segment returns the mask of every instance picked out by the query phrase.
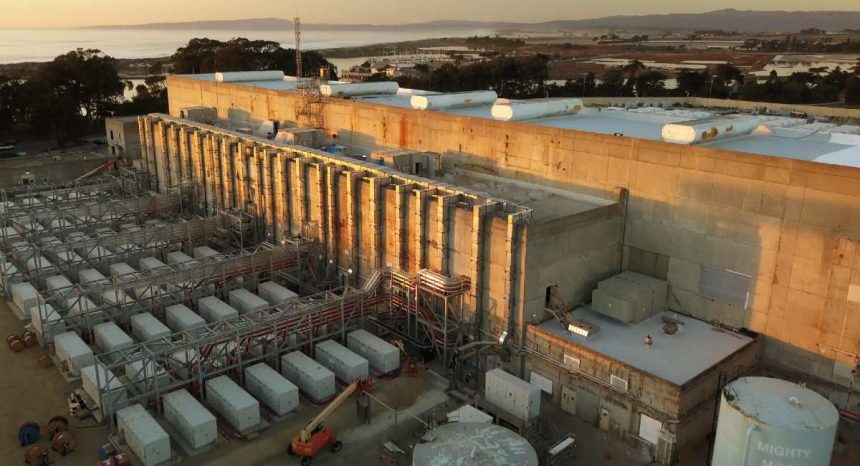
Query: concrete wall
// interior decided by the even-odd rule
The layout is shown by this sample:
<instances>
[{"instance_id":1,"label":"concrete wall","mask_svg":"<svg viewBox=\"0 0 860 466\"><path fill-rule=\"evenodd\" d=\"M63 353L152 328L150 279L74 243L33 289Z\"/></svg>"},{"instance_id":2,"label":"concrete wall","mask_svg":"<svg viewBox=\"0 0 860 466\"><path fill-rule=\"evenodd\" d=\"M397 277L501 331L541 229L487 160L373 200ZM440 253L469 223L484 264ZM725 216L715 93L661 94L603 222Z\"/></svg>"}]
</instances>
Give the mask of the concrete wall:
<instances>
[{"instance_id":1,"label":"concrete wall","mask_svg":"<svg viewBox=\"0 0 860 466\"><path fill-rule=\"evenodd\" d=\"M527 334L527 345L532 354L526 370L536 372L553 381L552 403L562 405L563 386L576 391L576 415L587 422L599 425L599 408L607 409L610 421L600 426L621 438L639 434L639 415L645 414L664 423L665 429L676 434L677 446L696 446L713 430L714 412L721 385L735 378L753 373L758 367L762 340L758 338L682 386L671 383L542 330L530 325ZM628 389L625 393L610 387L611 374L627 381ZM565 367L565 355L580 359L579 368Z\"/></svg>"},{"instance_id":2,"label":"concrete wall","mask_svg":"<svg viewBox=\"0 0 860 466\"><path fill-rule=\"evenodd\" d=\"M380 106L358 101L327 99L323 110L327 134L347 143L370 148L392 147L441 153L444 166L461 168L616 199L620 188L630 190L624 241L626 247L669 258L670 307L706 320L718 320L728 325L748 328L767 335L766 363L839 391L852 387L850 372L860 352L860 219L860 170L776 157L769 157L704 147L677 145L563 129ZM168 80L171 115L188 106L216 106L220 117L239 117L257 121L268 120L295 121L295 96L288 92L256 89L228 83L213 83L172 76ZM744 306L724 303L701 294L699 281L704 267L748 275L749 300Z\"/></svg>"}]
</instances>

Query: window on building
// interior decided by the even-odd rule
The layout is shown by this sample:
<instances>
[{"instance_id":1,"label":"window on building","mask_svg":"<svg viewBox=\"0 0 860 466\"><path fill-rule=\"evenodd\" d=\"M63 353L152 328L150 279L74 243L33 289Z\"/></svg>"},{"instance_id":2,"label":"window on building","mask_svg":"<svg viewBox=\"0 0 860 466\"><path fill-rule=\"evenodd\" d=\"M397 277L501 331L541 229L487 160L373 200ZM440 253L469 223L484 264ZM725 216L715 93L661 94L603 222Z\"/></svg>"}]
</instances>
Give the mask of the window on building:
<instances>
[{"instance_id":1,"label":"window on building","mask_svg":"<svg viewBox=\"0 0 860 466\"><path fill-rule=\"evenodd\" d=\"M702 267L700 283L700 294L731 305L740 306L746 309L748 299L750 276L729 270L723 270L710 267Z\"/></svg>"},{"instance_id":2,"label":"window on building","mask_svg":"<svg viewBox=\"0 0 860 466\"><path fill-rule=\"evenodd\" d=\"M627 392L628 388L628 383L625 379L618 377L614 375L610 375L610 384L612 387L624 392Z\"/></svg>"},{"instance_id":3,"label":"window on building","mask_svg":"<svg viewBox=\"0 0 860 466\"><path fill-rule=\"evenodd\" d=\"M110 139L113 140L114 140L114 134L113 130L111 130L109 131Z\"/></svg>"},{"instance_id":4,"label":"window on building","mask_svg":"<svg viewBox=\"0 0 860 466\"><path fill-rule=\"evenodd\" d=\"M564 366L569 369L575 371L579 371L581 366L581 362L580 358L568 354L564 354Z\"/></svg>"}]
</instances>

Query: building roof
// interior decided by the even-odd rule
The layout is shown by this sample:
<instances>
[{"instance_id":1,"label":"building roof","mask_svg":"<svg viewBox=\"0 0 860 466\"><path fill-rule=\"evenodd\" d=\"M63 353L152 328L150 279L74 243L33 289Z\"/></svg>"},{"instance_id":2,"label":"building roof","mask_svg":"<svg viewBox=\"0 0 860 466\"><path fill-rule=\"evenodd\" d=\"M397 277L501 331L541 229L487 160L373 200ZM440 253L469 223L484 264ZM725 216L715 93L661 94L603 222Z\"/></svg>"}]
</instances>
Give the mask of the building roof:
<instances>
[{"instance_id":1,"label":"building roof","mask_svg":"<svg viewBox=\"0 0 860 466\"><path fill-rule=\"evenodd\" d=\"M546 186L473 172L459 170L452 173L444 174L441 178L447 183L479 192L487 193L488 197L497 197L533 209L532 220L537 222L548 221L577 214L615 203L614 201L552 188Z\"/></svg>"},{"instance_id":2,"label":"building roof","mask_svg":"<svg viewBox=\"0 0 860 466\"><path fill-rule=\"evenodd\" d=\"M579 319L598 326L600 330L586 338L563 329L557 319L551 319L537 326L543 330L573 343L680 386L686 383L753 341L750 337L716 327L702 321L672 312L663 312L635 324L627 324L594 311L588 305L573 311L569 314L572 319ZM678 322L679 329L673 336L662 331L664 317ZM652 345L646 348L644 341L649 334L652 339Z\"/></svg>"},{"instance_id":3,"label":"building roof","mask_svg":"<svg viewBox=\"0 0 860 466\"><path fill-rule=\"evenodd\" d=\"M755 116L760 121L756 130L731 137L719 138L695 144L702 146L735 151L847 166L860 167L860 126L827 122L810 122L805 118L768 114ZM716 108L663 108L658 106L632 107L583 107L576 112L550 117L519 120L524 123L649 140L663 141L662 130L667 124L697 121L739 112ZM412 108L411 95L440 94L426 91L402 88L395 94L353 96L353 100L402 108ZM428 110L480 118L493 119L491 112L492 103L470 106ZM234 82L234 84L277 90L295 90L295 78L285 76L284 80ZM185 75L186 78L215 81L215 74ZM524 101L510 101L515 105Z\"/></svg>"}]
</instances>

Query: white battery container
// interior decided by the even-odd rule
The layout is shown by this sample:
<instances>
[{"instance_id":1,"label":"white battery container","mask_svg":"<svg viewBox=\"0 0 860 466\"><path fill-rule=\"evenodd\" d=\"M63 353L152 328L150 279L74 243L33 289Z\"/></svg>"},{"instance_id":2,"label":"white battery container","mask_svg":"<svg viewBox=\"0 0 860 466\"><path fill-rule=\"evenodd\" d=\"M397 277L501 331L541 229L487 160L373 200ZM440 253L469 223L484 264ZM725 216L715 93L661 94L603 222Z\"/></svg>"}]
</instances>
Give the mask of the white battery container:
<instances>
[{"instance_id":1,"label":"white battery container","mask_svg":"<svg viewBox=\"0 0 860 466\"><path fill-rule=\"evenodd\" d=\"M337 342L332 340L327 340L320 343L315 346L315 360L335 373L337 378L346 383L351 383L357 380L367 378L369 371L369 366L368 361Z\"/></svg>"},{"instance_id":2,"label":"white battery container","mask_svg":"<svg viewBox=\"0 0 860 466\"><path fill-rule=\"evenodd\" d=\"M199 315L205 319L209 323L224 321L233 319L238 317L239 313L236 309L223 302L223 301L214 296L208 296L198 300L198 307Z\"/></svg>"},{"instance_id":3,"label":"white battery container","mask_svg":"<svg viewBox=\"0 0 860 466\"><path fill-rule=\"evenodd\" d=\"M265 309L269 307L269 303L260 297L243 288L239 288L229 292L229 304L242 314L246 314Z\"/></svg>"},{"instance_id":4,"label":"white battery container","mask_svg":"<svg viewBox=\"0 0 860 466\"><path fill-rule=\"evenodd\" d=\"M336 386L335 381L335 374L311 358L300 351L296 351L281 356L281 373L289 380L298 386L307 396L316 401L321 401L329 398L335 395Z\"/></svg>"},{"instance_id":5,"label":"white battery container","mask_svg":"<svg viewBox=\"0 0 860 466\"><path fill-rule=\"evenodd\" d=\"M184 389L180 389L162 396L164 417L167 421L192 448L198 449L213 443L217 438L217 421L214 415Z\"/></svg>"},{"instance_id":6,"label":"white battery container","mask_svg":"<svg viewBox=\"0 0 860 466\"><path fill-rule=\"evenodd\" d=\"M114 322L104 322L93 327L93 333L95 346L101 351L107 353L132 348L134 343L131 337L126 333Z\"/></svg>"},{"instance_id":7,"label":"white battery container","mask_svg":"<svg viewBox=\"0 0 860 466\"><path fill-rule=\"evenodd\" d=\"M205 382L206 390L206 402L219 412L232 427L241 432L247 431L258 427L260 423L260 403L227 376L220 376Z\"/></svg>"},{"instance_id":8,"label":"white battery container","mask_svg":"<svg viewBox=\"0 0 860 466\"><path fill-rule=\"evenodd\" d=\"M130 318L132 333L138 341L143 342L157 339L169 336L172 331L165 325L151 314L147 312L135 315Z\"/></svg>"},{"instance_id":9,"label":"white battery container","mask_svg":"<svg viewBox=\"0 0 860 466\"><path fill-rule=\"evenodd\" d=\"M74 376L80 375L80 371L85 367L95 364L94 356L91 349L80 337L76 332L67 332L55 336L54 341L55 353L60 363L62 369Z\"/></svg>"},{"instance_id":10,"label":"white battery container","mask_svg":"<svg viewBox=\"0 0 860 466\"><path fill-rule=\"evenodd\" d=\"M205 326L206 321L196 313L184 305L180 304L168 306L165 310L165 320L169 328L176 332L189 331Z\"/></svg>"},{"instance_id":11,"label":"white battery container","mask_svg":"<svg viewBox=\"0 0 860 466\"><path fill-rule=\"evenodd\" d=\"M172 458L169 435L139 403L118 410L116 414L118 433L141 463L145 466L152 466L165 464Z\"/></svg>"},{"instance_id":12,"label":"white battery container","mask_svg":"<svg viewBox=\"0 0 860 466\"><path fill-rule=\"evenodd\" d=\"M352 332L347 335L347 347L352 351L368 360L370 367L379 372L384 374L392 372L396 370L400 367L400 350L393 345L365 330L361 329Z\"/></svg>"},{"instance_id":13,"label":"white battery container","mask_svg":"<svg viewBox=\"0 0 860 466\"><path fill-rule=\"evenodd\" d=\"M275 282L269 281L258 285L258 295L272 305L279 305L298 298L298 294Z\"/></svg>"},{"instance_id":14,"label":"white battery container","mask_svg":"<svg viewBox=\"0 0 860 466\"><path fill-rule=\"evenodd\" d=\"M81 386L83 390L97 406L106 411L111 412L115 403L123 403L127 398L127 392L125 386L116 376L113 372L109 371L100 363L96 362L96 364L85 367L80 371L81 375Z\"/></svg>"},{"instance_id":15,"label":"white battery container","mask_svg":"<svg viewBox=\"0 0 860 466\"><path fill-rule=\"evenodd\" d=\"M260 363L249 367L245 368L245 386L246 390L267 406L278 415L283 415L292 411L299 405L299 388L265 363Z\"/></svg>"}]
</instances>

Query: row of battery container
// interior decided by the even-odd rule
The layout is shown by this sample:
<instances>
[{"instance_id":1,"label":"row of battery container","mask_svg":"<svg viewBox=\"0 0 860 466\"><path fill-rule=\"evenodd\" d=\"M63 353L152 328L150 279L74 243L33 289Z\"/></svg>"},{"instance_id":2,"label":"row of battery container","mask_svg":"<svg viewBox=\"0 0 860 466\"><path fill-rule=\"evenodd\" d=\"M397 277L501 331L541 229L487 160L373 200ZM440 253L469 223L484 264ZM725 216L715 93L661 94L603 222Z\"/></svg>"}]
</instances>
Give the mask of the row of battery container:
<instances>
[{"instance_id":1,"label":"row of battery container","mask_svg":"<svg viewBox=\"0 0 860 466\"><path fill-rule=\"evenodd\" d=\"M399 368L400 356L397 348L365 330L358 330L347 334L347 348L331 339L315 345L316 360L298 351L281 355L281 373L263 362L244 368L244 388L225 374L205 381L205 406L183 389L170 392L162 397L164 420L183 444L193 449L202 448L214 442L217 436L217 421L210 409L219 415L234 431L243 433L252 432L261 425L261 403L276 416L283 416L295 410L299 404L299 390L314 403L324 402L337 394L336 378L345 383L369 377L369 366L381 373L389 373ZM116 413L118 430L132 451L144 465L160 465L171 458L170 436L151 414L138 404L119 409ZM111 374L100 363L85 367L81 372L83 390L93 400L99 399L98 383L103 384L101 392L116 402L122 402L126 388L119 379ZM142 362L127 368L127 375L141 372ZM164 374L166 384L167 375L162 368L152 370Z\"/></svg>"},{"instance_id":2,"label":"row of battery container","mask_svg":"<svg viewBox=\"0 0 860 466\"><path fill-rule=\"evenodd\" d=\"M148 248L179 248L177 244L159 244L157 240L149 244L116 244L109 247L97 245L80 248L76 251L72 246L81 242L95 238L104 239L119 234L116 230L107 227L98 228L89 235L79 231L64 231L65 242L56 236L51 235L39 236L37 243L40 247L51 247L59 259L69 264L73 264L77 267L84 265L89 261L104 261L121 254L131 253ZM37 276L46 276L52 273L58 273L57 265L37 251L27 239L27 233L32 232L37 233L41 232L34 223L31 228L24 228L19 225L0 227L0 239L18 256L22 258L24 271ZM180 251L166 252L165 257L168 265L179 267L188 267L203 259L216 260L224 256L207 246L194 248L193 258ZM24 281L25 276L15 265L0 254L0 289L10 290L11 286ZM141 230L142 226L132 223L126 223L119 226L120 232L131 232ZM162 227L169 224L157 219L145 221L144 227Z\"/></svg>"}]
</instances>

